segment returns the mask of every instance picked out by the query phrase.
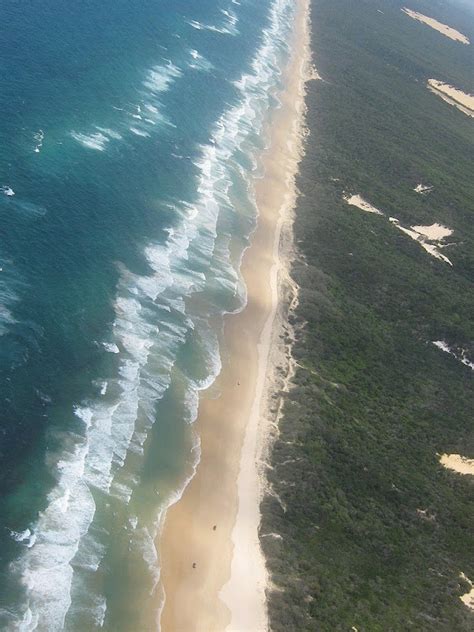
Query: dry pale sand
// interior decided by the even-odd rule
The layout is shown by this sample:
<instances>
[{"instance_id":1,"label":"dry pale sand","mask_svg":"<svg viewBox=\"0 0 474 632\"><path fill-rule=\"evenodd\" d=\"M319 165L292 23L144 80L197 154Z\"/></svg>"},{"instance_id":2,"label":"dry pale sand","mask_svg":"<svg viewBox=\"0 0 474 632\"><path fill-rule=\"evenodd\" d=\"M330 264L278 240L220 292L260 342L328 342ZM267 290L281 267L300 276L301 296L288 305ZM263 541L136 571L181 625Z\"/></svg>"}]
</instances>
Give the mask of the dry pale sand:
<instances>
[{"instance_id":1,"label":"dry pale sand","mask_svg":"<svg viewBox=\"0 0 474 632\"><path fill-rule=\"evenodd\" d=\"M432 256L447 263L452 266L452 262L439 250L446 245L441 243L445 237L451 235L453 231L448 228L436 223L430 226L413 226L409 229L402 226L397 218L391 217L388 220L401 231L419 243L422 248ZM366 212L384 216L384 213L372 205L359 195L351 195L344 194L343 198L348 204L356 207Z\"/></svg>"},{"instance_id":2,"label":"dry pale sand","mask_svg":"<svg viewBox=\"0 0 474 632\"><path fill-rule=\"evenodd\" d=\"M466 366L467 366L472 370L474 370L474 363L469 360L467 353L464 349L461 350L461 354L457 353L451 349L447 343L441 340L433 341L433 343L436 347L444 352L449 354L455 357L459 361Z\"/></svg>"},{"instance_id":3,"label":"dry pale sand","mask_svg":"<svg viewBox=\"0 0 474 632\"><path fill-rule=\"evenodd\" d=\"M400 224L399 220L393 217L389 217L389 220L394 226L414 240L427 252L432 256L447 263L452 266L452 262L444 255L439 250L448 244L441 243L443 239L454 232L450 229L437 223L427 226L413 226L409 228L405 228ZM343 198L349 205L354 206L366 212L383 216L384 213L372 205L359 195L352 195L344 194ZM415 191L420 192L417 186Z\"/></svg>"},{"instance_id":4,"label":"dry pale sand","mask_svg":"<svg viewBox=\"0 0 474 632\"><path fill-rule=\"evenodd\" d=\"M433 224L424 226L420 225L410 227L414 230L414 231L424 236L431 241L439 241L443 239L448 236L452 235L453 230L449 228L438 223Z\"/></svg>"},{"instance_id":5,"label":"dry pale sand","mask_svg":"<svg viewBox=\"0 0 474 632\"><path fill-rule=\"evenodd\" d=\"M257 461L265 430L261 418L261 406L266 374L273 371L268 362L272 328L277 305L277 281L281 262L278 256L278 245L283 222L290 219L295 196L294 178L301 153L304 106L304 88L309 62L308 30L309 10L308 0L300 0L299 5L293 59L287 71L286 89L281 96L282 106L275 114L269 130L270 148L261 159L265 176L255 182L255 195L259 212L258 225L250 247L243 257L242 270L248 293L248 303L243 312L226 317L224 325L225 357L217 386L221 395L216 399L202 397L196 427L201 439L201 461L181 500L168 511L160 544L162 568L161 576L166 598L161 618L162 632L219 632L226 629L241 632L260 632L267 629L265 591L267 579L265 565L258 538L260 515L261 483Z\"/></svg>"},{"instance_id":6,"label":"dry pale sand","mask_svg":"<svg viewBox=\"0 0 474 632\"><path fill-rule=\"evenodd\" d=\"M384 215L381 211L372 205L359 195L354 195L350 196L348 195L344 195L343 198L348 204L356 207L366 212L372 213L380 215Z\"/></svg>"},{"instance_id":7,"label":"dry pale sand","mask_svg":"<svg viewBox=\"0 0 474 632\"><path fill-rule=\"evenodd\" d=\"M469 459L458 454L444 454L440 456L440 462L445 468L450 469L460 474L467 475L474 475L474 459Z\"/></svg>"},{"instance_id":8,"label":"dry pale sand","mask_svg":"<svg viewBox=\"0 0 474 632\"><path fill-rule=\"evenodd\" d=\"M452 266L453 265L449 258L440 252L440 249L445 245L441 243L445 236L452 234L452 230L439 224L434 224L430 226L413 226L409 229L402 226L397 218L391 217L388 219L395 227L415 241L427 252L432 256ZM429 235L438 235L441 234L441 237L434 237Z\"/></svg>"},{"instance_id":9,"label":"dry pale sand","mask_svg":"<svg viewBox=\"0 0 474 632\"><path fill-rule=\"evenodd\" d=\"M464 92L450 85L434 79L429 79L427 83L428 89L449 104L454 106L465 114L471 117L474 117L474 96Z\"/></svg>"},{"instance_id":10,"label":"dry pale sand","mask_svg":"<svg viewBox=\"0 0 474 632\"><path fill-rule=\"evenodd\" d=\"M442 454L440 457L440 463L446 468L463 475L474 475L474 459L469 459L458 454ZM460 577L470 585L470 590L459 597L466 606L472 610L474 610L474 585L466 575L461 572Z\"/></svg>"},{"instance_id":11,"label":"dry pale sand","mask_svg":"<svg viewBox=\"0 0 474 632\"><path fill-rule=\"evenodd\" d=\"M453 40L458 41L464 44L470 44L470 40L464 35L455 29L434 19L412 10L405 7L400 10L412 18L427 25Z\"/></svg>"},{"instance_id":12,"label":"dry pale sand","mask_svg":"<svg viewBox=\"0 0 474 632\"><path fill-rule=\"evenodd\" d=\"M430 193L433 189L435 187L428 185L424 185L420 183L413 190L418 193L425 195Z\"/></svg>"},{"instance_id":13,"label":"dry pale sand","mask_svg":"<svg viewBox=\"0 0 474 632\"><path fill-rule=\"evenodd\" d=\"M465 574L461 572L460 577L470 585L470 590L465 594L460 596L461 601L469 608L474 611L474 584Z\"/></svg>"}]
</instances>

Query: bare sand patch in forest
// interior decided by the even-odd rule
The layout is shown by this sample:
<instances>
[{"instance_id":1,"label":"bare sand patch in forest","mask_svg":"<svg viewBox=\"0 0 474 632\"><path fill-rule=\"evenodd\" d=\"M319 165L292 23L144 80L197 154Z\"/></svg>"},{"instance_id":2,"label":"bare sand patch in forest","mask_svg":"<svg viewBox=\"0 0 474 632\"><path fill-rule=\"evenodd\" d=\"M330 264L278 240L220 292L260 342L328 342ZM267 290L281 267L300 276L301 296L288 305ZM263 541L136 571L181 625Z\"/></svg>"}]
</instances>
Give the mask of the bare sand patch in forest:
<instances>
[{"instance_id":1,"label":"bare sand patch in forest","mask_svg":"<svg viewBox=\"0 0 474 632\"><path fill-rule=\"evenodd\" d=\"M458 41L466 45L470 44L470 40L466 36L455 29L442 23L435 19L404 7L401 10L410 17L429 26L434 29L453 40Z\"/></svg>"},{"instance_id":2,"label":"bare sand patch in forest","mask_svg":"<svg viewBox=\"0 0 474 632\"><path fill-rule=\"evenodd\" d=\"M430 226L413 226L409 229L402 226L397 218L391 217L389 219L392 224L415 241L427 252L432 256L447 263L452 266L452 262L439 250L445 245L441 243L444 238L452 234L452 230L439 224L434 224Z\"/></svg>"},{"instance_id":3,"label":"bare sand patch in forest","mask_svg":"<svg viewBox=\"0 0 474 632\"><path fill-rule=\"evenodd\" d=\"M474 584L465 574L461 572L460 576L464 581L468 582L470 586L470 591L460 596L461 601L469 608L474 611Z\"/></svg>"},{"instance_id":4,"label":"bare sand patch in forest","mask_svg":"<svg viewBox=\"0 0 474 632\"><path fill-rule=\"evenodd\" d=\"M474 96L456 88L450 85L434 79L429 79L427 83L428 89L449 104L454 106L468 116L474 117Z\"/></svg>"},{"instance_id":5,"label":"bare sand patch in forest","mask_svg":"<svg viewBox=\"0 0 474 632\"><path fill-rule=\"evenodd\" d=\"M347 203L360 209L366 212L372 213L380 215L383 215L383 213L364 199L359 195L354 195L350 196L348 195L344 195L343 198Z\"/></svg>"},{"instance_id":6,"label":"bare sand patch in forest","mask_svg":"<svg viewBox=\"0 0 474 632\"><path fill-rule=\"evenodd\" d=\"M469 459L458 454L442 454L440 457L440 463L446 468L454 471L460 474L467 475L474 475L474 459Z\"/></svg>"}]
</instances>

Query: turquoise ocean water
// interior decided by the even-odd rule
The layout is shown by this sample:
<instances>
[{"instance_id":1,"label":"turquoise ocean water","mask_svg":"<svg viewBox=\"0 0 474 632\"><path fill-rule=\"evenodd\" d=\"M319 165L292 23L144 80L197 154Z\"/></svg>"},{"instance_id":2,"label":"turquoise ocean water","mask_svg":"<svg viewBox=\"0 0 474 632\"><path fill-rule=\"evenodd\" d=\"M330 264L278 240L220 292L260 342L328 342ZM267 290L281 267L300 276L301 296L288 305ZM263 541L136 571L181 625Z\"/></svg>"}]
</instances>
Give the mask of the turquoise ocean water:
<instances>
[{"instance_id":1,"label":"turquoise ocean water","mask_svg":"<svg viewBox=\"0 0 474 632\"><path fill-rule=\"evenodd\" d=\"M251 182L257 175L256 158L266 143L261 131L277 100L294 10L294 0L20 0L1 1L0 68L2 76L0 134L0 535L0 630L154 630L162 602L156 541L166 508L179 497L199 458L199 439L192 426L197 414L199 391L211 385L220 369L219 334L223 313L243 308L246 291L239 274L239 261L256 222Z\"/></svg>"}]
</instances>

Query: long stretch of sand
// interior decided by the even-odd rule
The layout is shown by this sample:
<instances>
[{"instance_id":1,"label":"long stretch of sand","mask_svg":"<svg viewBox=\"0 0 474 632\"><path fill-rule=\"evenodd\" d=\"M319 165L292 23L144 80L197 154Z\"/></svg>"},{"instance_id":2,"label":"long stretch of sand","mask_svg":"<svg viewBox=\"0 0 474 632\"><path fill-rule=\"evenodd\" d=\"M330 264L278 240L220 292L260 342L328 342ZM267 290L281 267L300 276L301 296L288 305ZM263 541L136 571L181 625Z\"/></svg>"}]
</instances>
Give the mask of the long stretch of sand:
<instances>
[{"instance_id":1,"label":"long stretch of sand","mask_svg":"<svg viewBox=\"0 0 474 632\"><path fill-rule=\"evenodd\" d=\"M262 412L264 392L273 371L268 360L278 299L278 281L283 263L279 255L279 242L283 223L290 219L296 193L294 179L301 153L304 112L304 88L309 66L309 1L299 0L292 59L286 71L286 87L280 98L283 106L275 112L269 129L270 147L260 159L265 177L255 182L255 194L259 213L258 226L242 261L242 272L248 290L248 303L243 312L226 317L224 325L225 356L217 387L221 395L216 399L202 398L196 425L201 438L201 461L181 500L168 511L160 544L163 585L166 597L161 619L162 632L214 632L228 630L234 632L260 632L267 629L267 615L265 593L267 579L265 565L258 538L259 510L263 481L257 464L267 431Z\"/></svg>"}]
</instances>

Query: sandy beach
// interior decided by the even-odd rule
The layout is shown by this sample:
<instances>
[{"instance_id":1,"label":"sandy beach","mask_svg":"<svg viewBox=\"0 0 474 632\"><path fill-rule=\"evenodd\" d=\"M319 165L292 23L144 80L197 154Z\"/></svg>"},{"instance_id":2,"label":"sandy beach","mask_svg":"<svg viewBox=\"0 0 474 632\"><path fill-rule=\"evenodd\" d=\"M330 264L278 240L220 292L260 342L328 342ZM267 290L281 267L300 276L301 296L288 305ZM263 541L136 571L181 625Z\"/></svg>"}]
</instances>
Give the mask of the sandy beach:
<instances>
[{"instance_id":1,"label":"sandy beach","mask_svg":"<svg viewBox=\"0 0 474 632\"><path fill-rule=\"evenodd\" d=\"M201 460L194 476L179 502L168 511L160 544L162 567L162 581L166 597L161 619L161 630L165 632L262 631L267 629L265 591L267 583L266 570L258 539L259 509L263 481L258 463L268 435L270 425L264 413L265 392L271 390L274 367L268 362L272 340L280 333L275 321L278 305L278 285L285 276L286 257L279 247L282 228L290 223L296 194L294 180L302 148L304 109L304 87L309 71L309 2L300 0L295 26L293 56L286 70L286 88L280 96L282 107L274 113L268 132L270 142L260 161L265 176L255 182L255 194L259 212L258 225L241 265L248 292L248 304L242 312L225 317L224 329L223 368L217 383L218 399L211 399L203 393L196 427L201 439Z\"/></svg>"}]
</instances>

